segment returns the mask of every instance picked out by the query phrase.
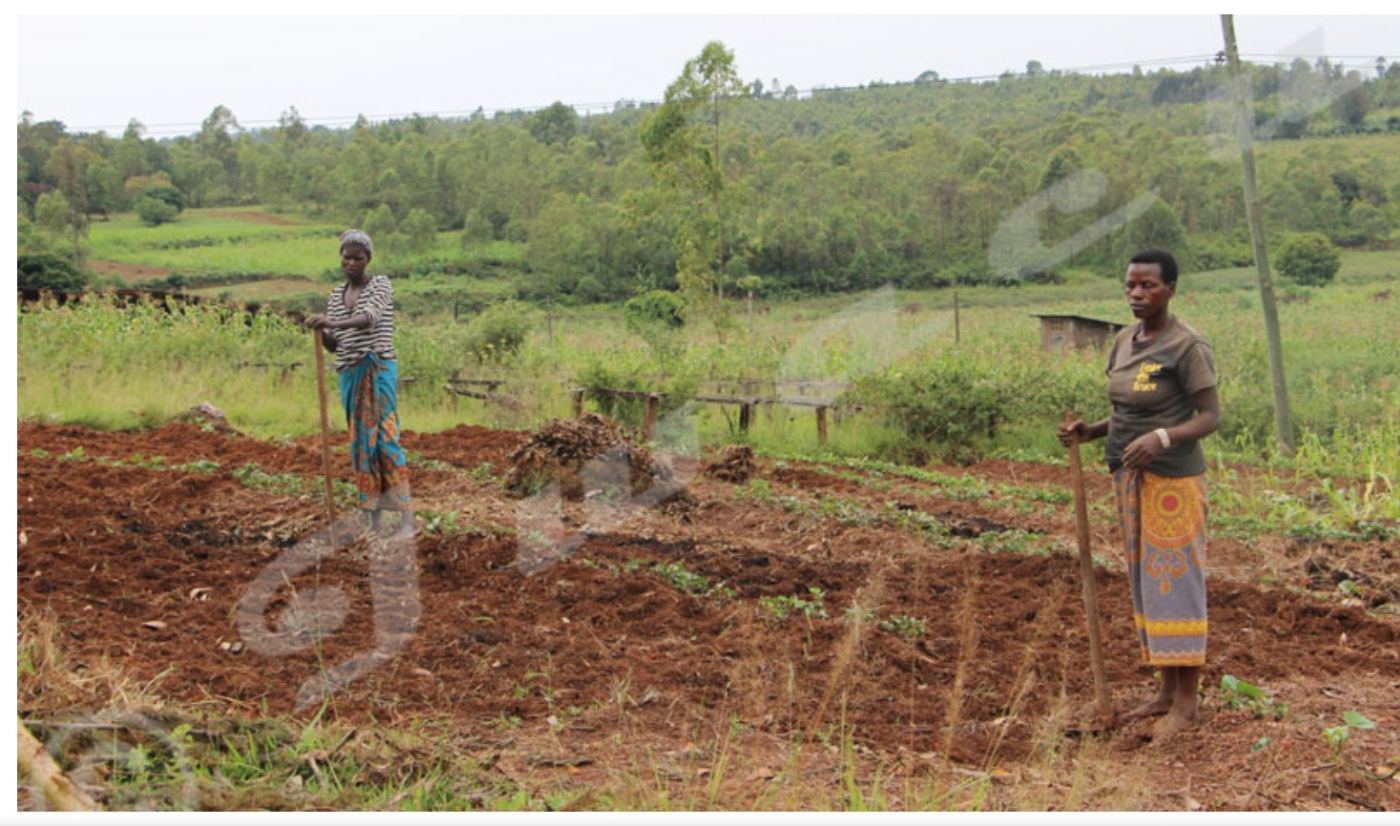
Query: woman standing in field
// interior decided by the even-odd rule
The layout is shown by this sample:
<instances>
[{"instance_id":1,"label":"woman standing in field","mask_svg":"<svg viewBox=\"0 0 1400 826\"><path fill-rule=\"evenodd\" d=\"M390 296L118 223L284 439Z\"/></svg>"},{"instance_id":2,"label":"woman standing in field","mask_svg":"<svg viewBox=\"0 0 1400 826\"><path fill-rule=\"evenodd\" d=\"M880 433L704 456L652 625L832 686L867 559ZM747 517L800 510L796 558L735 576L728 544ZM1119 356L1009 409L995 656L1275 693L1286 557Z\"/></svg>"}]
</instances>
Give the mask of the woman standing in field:
<instances>
[{"instance_id":1,"label":"woman standing in field","mask_svg":"<svg viewBox=\"0 0 1400 826\"><path fill-rule=\"evenodd\" d=\"M1126 714L1127 719L1165 715L1153 728L1154 739L1167 739L1197 720L1197 686L1205 659L1207 624L1205 580L1206 520L1205 458L1198 440L1217 430L1221 419L1212 351L1201 335L1169 313L1169 304L1176 291L1178 271L1172 254L1151 249L1133 256L1126 272L1125 293L1137 324L1118 333L1110 352L1106 373L1111 416L1095 423L1076 421L1060 427L1058 435L1064 444L1107 436L1106 458L1113 477L1120 524L1126 551L1134 618L1145 663L1160 669L1161 683L1157 697Z\"/></svg>"},{"instance_id":2,"label":"woman standing in field","mask_svg":"<svg viewBox=\"0 0 1400 826\"><path fill-rule=\"evenodd\" d=\"M334 354L341 395L351 435L350 456L358 490L360 508L371 515L374 526L379 528L381 512L388 510L401 512L400 533L410 534L414 529L405 453L399 443L400 426L397 411L397 366L393 343L393 288L388 276L369 276L366 270L374 252L371 237L361 230L347 229L340 237L341 268L347 281L330 292L326 313L310 315L306 326L320 331L321 342Z\"/></svg>"}]
</instances>

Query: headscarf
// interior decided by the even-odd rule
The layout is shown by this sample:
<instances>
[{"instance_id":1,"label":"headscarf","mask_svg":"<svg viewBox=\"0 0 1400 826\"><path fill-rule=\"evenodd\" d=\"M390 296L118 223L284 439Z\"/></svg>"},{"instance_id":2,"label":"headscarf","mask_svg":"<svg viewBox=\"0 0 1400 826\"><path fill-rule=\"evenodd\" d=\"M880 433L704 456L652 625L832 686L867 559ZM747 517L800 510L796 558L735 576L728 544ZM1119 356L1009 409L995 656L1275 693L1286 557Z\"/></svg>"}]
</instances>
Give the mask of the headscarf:
<instances>
[{"instance_id":1,"label":"headscarf","mask_svg":"<svg viewBox=\"0 0 1400 826\"><path fill-rule=\"evenodd\" d=\"M359 246L365 249L371 259L373 255L373 244L372 240L368 234L362 230L358 229L348 229L339 236L340 244L340 249L342 253L347 245L354 245Z\"/></svg>"}]
</instances>

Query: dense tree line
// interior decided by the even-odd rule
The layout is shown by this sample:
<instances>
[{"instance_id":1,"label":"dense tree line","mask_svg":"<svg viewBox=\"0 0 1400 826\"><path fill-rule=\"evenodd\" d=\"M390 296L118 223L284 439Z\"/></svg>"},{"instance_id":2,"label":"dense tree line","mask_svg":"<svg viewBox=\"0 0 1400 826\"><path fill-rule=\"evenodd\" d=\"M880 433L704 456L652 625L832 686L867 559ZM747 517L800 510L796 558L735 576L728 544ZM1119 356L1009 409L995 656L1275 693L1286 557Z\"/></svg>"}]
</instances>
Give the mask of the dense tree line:
<instances>
[{"instance_id":1,"label":"dense tree line","mask_svg":"<svg viewBox=\"0 0 1400 826\"><path fill-rule=\"evenodd\" d=\"M1182 250L1200 267L1249 261L1236 154L1231 145L1223 66L1099 76L1046 71L1038 62L992 82L946 82L930 70L913 82L803 93L776 81L739 82L732 53L712 44L685 68L657 107L620 101L611 113L582 117L562 102L541 110L455 119L420 117L334 129L308 126L293 107L270 129L244 130L227 108L217 105L194 135L156 141L134 119L121 136L69 133L61 123L24 117L18 125L20 247L37 253L80 249L87 222L143 205L154 224L182 208L255 203L317 215L411 241L445 231L460 233L464 246L497 239L529 243L521 297L593 301L686 285L721 294L741 279L768 292L826 292L894 283L912 287L1055 276L1032 256L999 263L989 253L1016 215L1032 244L1066 244L1113 209L1132 208L1128 225L1075 244L1070 264L1105 267L1130 248L1156 243ZM1400 152L1349 149L1344 141L1317 141L1296 153L1262 153L1260 176L1266 219L1273 230L1318 232L1345 246L1383 243L1400 219ZM1375 133L1400 137L1400 65L1379 64L1366 75L1300 59L1289 65L1251 67L1256 135L1263 141Z\"/></svg>"}]
</instances>

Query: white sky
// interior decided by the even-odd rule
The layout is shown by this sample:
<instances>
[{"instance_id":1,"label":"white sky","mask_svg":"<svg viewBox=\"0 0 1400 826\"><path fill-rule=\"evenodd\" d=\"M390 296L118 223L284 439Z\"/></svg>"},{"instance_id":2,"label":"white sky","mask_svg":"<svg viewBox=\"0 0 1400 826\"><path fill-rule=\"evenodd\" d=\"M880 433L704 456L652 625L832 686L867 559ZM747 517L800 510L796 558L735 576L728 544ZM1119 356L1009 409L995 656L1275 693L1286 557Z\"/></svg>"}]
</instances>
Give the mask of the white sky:
<instances>
[{"instance_id":1,"label":"white sky","mask_svg":"<svg viewBox=\"0 0 1400 826\"><path fill-rule=\"evenodd\" d=\"M928 68L950 78L1023 70L1028 59L1061 69L1213 54L1223 44L1216 14L1171 17L1085 16L733 15L446 16L421 14L401 16L331 13L358 8L336 4L313 14L266 15L80 14L19 14L16 19L18 48L16 116L28 109L39 120L58 119L74 132L101 128L118 135L131 117L144 122L152 135L192 132L217 104L227 105L244 126L268 125L292 105L310 122L344 127L358 114L465 113L475 109L537 108L558 100L573 104L609 104L619 99L654 100L708 40L719 39L735 52L741 76L805 88L910 80ZM1378 55L1400 60L1400 16L1240 16L1235 21L1243 54L1325 54L1356 56L1348 64L1369 71ZM728 5L781 11L783 7L759 3ZM303 11L317 11L303 3L289 3ZM933 8L907 2L903 8Z\"/></svg>"}]
</instances>

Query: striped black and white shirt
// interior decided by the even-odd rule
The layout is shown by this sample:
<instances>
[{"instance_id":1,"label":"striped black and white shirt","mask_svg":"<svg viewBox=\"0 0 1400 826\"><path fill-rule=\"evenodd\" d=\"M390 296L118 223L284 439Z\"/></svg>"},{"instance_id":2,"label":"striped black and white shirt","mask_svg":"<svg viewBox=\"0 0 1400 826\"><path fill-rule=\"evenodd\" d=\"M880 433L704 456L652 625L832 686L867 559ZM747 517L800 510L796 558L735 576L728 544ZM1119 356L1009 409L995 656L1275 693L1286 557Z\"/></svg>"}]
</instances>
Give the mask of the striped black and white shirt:
<instances>
[{"instance_id":1,"label":"striped black and white shirt","mask_svg":"<svg viewBox=\"0 0 1400 826\"><path fill-rule=\"evenodd\" d=\"M332 320L347 320L355 315L364 314L370 316L371 324L367 328L330 330L336 341L335 367L338 372L344 372L372 351L382 359L396 359L393 344L393 288L388 276L378 275L371 277L356 299L352 312L346 310L344 296L348 284L342 284L331 291L327 306L327 315Z\"/></svg>"}]
</instances>

